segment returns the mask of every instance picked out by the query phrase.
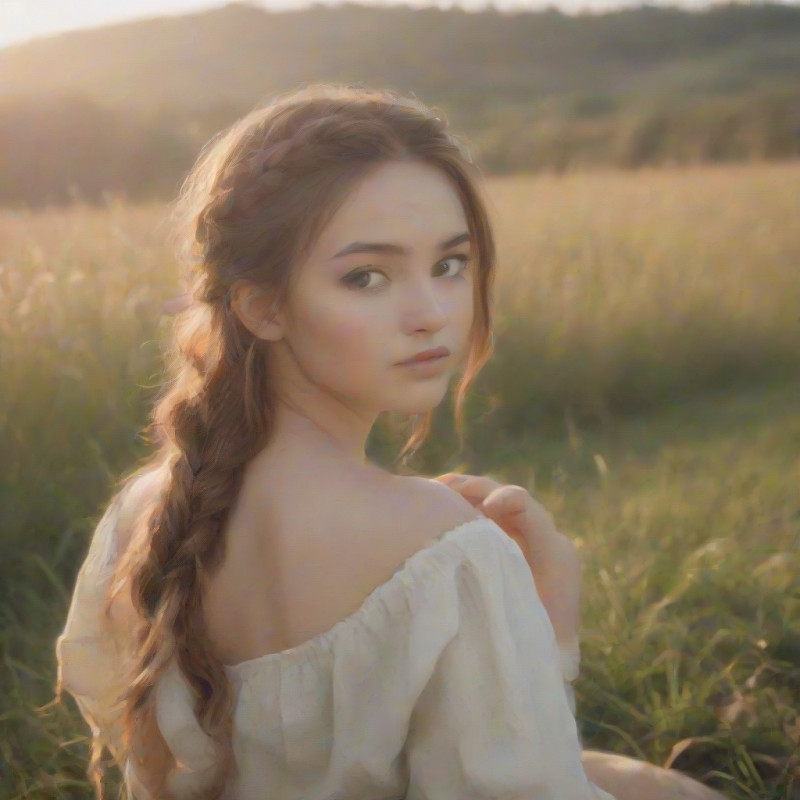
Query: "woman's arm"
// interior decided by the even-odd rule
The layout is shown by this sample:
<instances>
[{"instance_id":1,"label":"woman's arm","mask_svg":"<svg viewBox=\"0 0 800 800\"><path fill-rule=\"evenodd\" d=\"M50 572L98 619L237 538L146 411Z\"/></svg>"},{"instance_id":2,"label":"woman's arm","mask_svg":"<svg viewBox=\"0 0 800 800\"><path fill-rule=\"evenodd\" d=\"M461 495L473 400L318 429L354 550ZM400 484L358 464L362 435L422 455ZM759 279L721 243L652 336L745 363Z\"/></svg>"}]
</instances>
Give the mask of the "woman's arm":
<instances>
[{"instance_id":1,"label":"woman's arm","mask_svg":"<svg viewBox=\"0 0 800 800\"><path fill-rule=\"evenodd\" d=\"M557 531L549 512L529 494L525 488L517 485L504 485L488 477L448 473L435 479L457 492L499 525L520 547L532 573L537 591L551 621L564 661L565 677L570 681L577 676L579 657L580 592L581 564L575 547L566 536Z\"/></svg>"}]
</instances>

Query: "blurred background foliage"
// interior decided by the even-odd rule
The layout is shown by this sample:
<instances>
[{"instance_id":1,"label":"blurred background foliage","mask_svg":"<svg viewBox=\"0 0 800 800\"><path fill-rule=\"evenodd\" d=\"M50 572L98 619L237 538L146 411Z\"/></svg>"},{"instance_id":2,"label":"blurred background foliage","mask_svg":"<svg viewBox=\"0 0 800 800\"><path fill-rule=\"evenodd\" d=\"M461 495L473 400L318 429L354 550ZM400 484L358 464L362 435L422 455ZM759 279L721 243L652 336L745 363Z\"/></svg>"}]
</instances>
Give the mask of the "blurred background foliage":
<instances>
[{"instance_id":1,"label":"blurred background foliage","mask_svg":"<svg viewBox=\"0 0 800 800\"><path fill-rule=\"evenodd\" d=\"M443 110L484 169L499 251L494 320L496 351L468 395L464 448L455 438L449 395L436 411L432 436L401 471L432 475L458 468L526 486L572 538L584 559L583 666L575 691L584 746L624 753L685 770L737 800L800 800L800 415L800 161L800 73L800 6L721 5L694 12L648 7L572 17L554 10L512 13L346 5L277 13L240 3L212 11L74 32L0 49L0 381L0 798L86 798L87 729L71 700L53 707L54 642L63 625L76 572L116 480L148 452L141 432L162 378L160 352L172 326L162 303L180 290L177 266L161 225L182 177L209 136L275 93L318 80L364 82L410 92ZM367 446L370 459L393 468L409 422L386 415L374 428Z\"/></svg>"},{"instance_id":2,"label":"blurred background foliage","mask_svg":"<svg viewBox=\"0 0 800 800\"><path fill-rule=\"evenodd\" d=\"M796 563L800 533L800 323L800 191L800 163L491 178L487 187L500 247L495 310L496 351L468 395L465 448L454 437L450 395L437 407L431 438L401 471L434 476L455 468L526 486L577 544L583 560L583 668L576 686L579 725L587 748L607 749L683 769L738 800L797 800L800 783L800 578ZM54 640L62 628L78 566L116 480L148 450L140 434L161 377L160 352L172 325L161 304L179 290L177 266L163 235L164 203L134 204L113 201L102 207L77 202L66 208L0 210L0 753L0 798L86 798L87 728L71 701L39 711L54 697ZM387 414L374 428L367 447L370 459L391 467L408 430Z\"/></svg>"},{"instance_id":3,"label":"blurred background foliage","mask_svg":"<svg viewBox=\"0 0 800 800\"><path fill-rule=\"evenodd\" d=\"M274 94L317 80L361 82L412 92L445 111L488 173L576 170L603 166L625 167L781 159L800 155L800 7L775 4L728 4L692 11L646 6L591 15L568 16L556 10L507 12L344 4L275 12L242 3L181 17L162 17L67 33L0 50L0 203L31 206L82 199L94 202L108 193L141 200L172 195L203 143L214 133Z\"/></svg>"}]
</instances>

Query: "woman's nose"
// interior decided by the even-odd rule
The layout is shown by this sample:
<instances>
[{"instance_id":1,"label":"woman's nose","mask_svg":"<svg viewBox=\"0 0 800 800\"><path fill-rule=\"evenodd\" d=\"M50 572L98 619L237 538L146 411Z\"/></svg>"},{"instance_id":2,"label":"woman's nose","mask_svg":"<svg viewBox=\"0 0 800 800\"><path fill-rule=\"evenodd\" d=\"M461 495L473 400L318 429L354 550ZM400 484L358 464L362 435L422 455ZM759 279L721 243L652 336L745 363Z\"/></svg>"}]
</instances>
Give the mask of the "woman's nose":
<instances>
[{"instance_id":1,"label":"woman's nose","mask_svg":"<svg viewBox=\"0 0 800 800\"><path fill-rule=\"evenodd\" d=\"M410 287L404 297L403 318L405 332L412 333L420 330L437 331L444 327L447 321L449 312L447 300L441 294L432 280L425 282L419 282Z\"/></svg>"}]
</instances>

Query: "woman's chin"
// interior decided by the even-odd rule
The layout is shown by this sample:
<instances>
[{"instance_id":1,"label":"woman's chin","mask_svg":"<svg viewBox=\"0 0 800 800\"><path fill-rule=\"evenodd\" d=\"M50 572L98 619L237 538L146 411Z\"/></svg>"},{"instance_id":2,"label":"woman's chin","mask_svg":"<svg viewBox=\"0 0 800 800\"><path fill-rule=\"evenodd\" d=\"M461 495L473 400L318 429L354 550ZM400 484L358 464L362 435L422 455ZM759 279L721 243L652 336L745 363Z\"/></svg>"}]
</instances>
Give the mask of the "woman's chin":
<instances>
[{"instance_id":1,"label":"woman's chin","mask_svg":"<svg viewBox=\"0 0 800 800\"><path fill-rule=\"evenodd\" d=\"M420 402L391 406L387 408L388 412L408 416L423 415L437 408L444 398L444 392L442 395L427 402Z\"/></svg>"},{"instance_id":2,"label":"woman's chin","mask_svg":"<svg viewBox=\"0 0 800 800\"><path fill-rule=\"evenodd\" d=\"M419 382L416 386L399 389L391 396L387 398L383 409L389 413L411 416L425 414L439 406L446 397L449 381L443 380Z\"/></svg>"}]
</instances>

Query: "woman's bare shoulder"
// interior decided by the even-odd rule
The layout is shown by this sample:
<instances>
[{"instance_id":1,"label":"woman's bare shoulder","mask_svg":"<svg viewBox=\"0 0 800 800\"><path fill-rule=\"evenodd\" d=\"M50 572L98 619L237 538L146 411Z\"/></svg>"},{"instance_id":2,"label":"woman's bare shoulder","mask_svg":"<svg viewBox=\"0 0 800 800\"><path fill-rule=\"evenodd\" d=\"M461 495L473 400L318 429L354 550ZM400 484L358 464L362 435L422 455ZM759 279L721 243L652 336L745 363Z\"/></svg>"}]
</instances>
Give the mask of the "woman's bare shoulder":
<instances>
[{"instance_id":1,"label":"woman's bare shoulder","mask_svg":"<svg viewBox=\"0 0 800 800\"><path fill-rule=\"evenodd\" d=\"M359 609L369 593L388 580L406 560L444 533L481 515L467 501L448 487L426 478L398 476L386 472L316 463L314 471L291 469L269 484L257 481L254 473L228 532L227 561L214 580L206 602L211 637L225 663L235 663L264 654L269 639L269 653L293 647L327 630ZM281 587L277 596L266 592L262 598L254 588L274 585ZM266 636L264 629L283 628L282 637Z\"/></svg>"},{"instance_id":2,"label":"woman's bare shoulder","mask_svg":"<svg viewBox=\"0 0 800 800\"><path fill-rule=\"evenodd\" d=\"M394 502L400 505L403 511L398 516L398 522L414 537L418 536L422 547L428 541L466 522L482 516L473 506L458 493L441 483L429 478L414 476L394 476L392 490Z\"/></svg>"},{"instance_id":3,"label":"woman's bare shoulder","mask_svg":"<svg viewBox=\"0 0 800 800\"><path fill-rule=\"evenodd\" d=\"M434 540L462 524L482 516L469 502L447 486L426 478L389 475L385 480L354 482L336 480L352 502L346 505L329 497L316 498L321 503L327 503L329 521L331 504L347 509L332 522L317 524L310 535L312 545L308 552L312 571L325 576L325 580L297 582L287 595L286 604L291 630L290 644L295 645L322 631L330 630L333 624L357 612L369 594L388 581L409 558L433 544ZM309 585L324 587L319 591L309 592Z\"/></svg>"},{"instance_id":4,"label":"woman's bare shoulder","mask_svg":"<svg viewBox=\"0 0 800 800\"><path fill-rule=\"evenodd\" d=\"M288 530L316 532L326 538L335 538L339 531L344 538L349 531L360 532L368 539L406 539L403 531L420 532L420 540L432 538L480 515L461 495L438 481L421 476L400 476L370 463L344 465L335 459L319 459L294 458L284 453L280 463L263 457L254 462L245 480L242 495L237 502L239 519L255 521L263 519L286 520Z\"/></svg>"}]
</instances>

